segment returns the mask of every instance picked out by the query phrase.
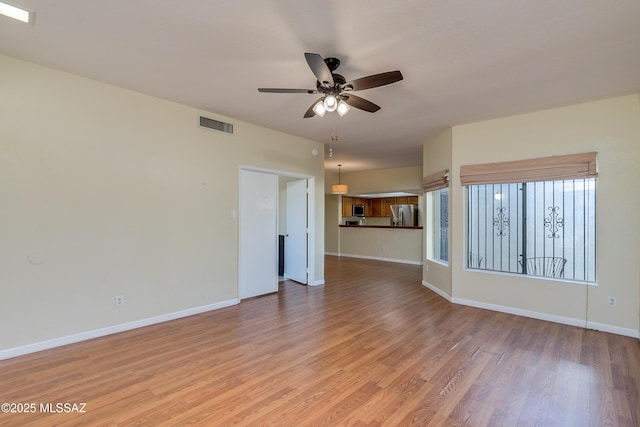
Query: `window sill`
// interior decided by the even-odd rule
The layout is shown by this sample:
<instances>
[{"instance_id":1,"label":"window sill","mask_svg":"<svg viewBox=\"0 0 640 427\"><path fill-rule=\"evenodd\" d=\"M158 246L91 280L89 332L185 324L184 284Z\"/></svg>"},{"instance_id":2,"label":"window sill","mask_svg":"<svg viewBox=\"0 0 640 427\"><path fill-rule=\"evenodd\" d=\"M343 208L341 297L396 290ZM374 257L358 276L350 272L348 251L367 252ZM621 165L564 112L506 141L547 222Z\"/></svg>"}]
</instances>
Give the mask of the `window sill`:
<instances>
[{"instance_id":1,"label":"window sill","mask_svg":"<svg viewBox=\"0 0 640 427\"><path fill-rule=\"evenodd\" d=\"M479 269L464 267L464 271L475 272L485 274L491 274L495 275L508 276L516 278L539 280L551 281L572 284L584 285L591 286L598 286L598 282L587 282L562 278L558 278L543 276L524 275L524 274L513 273Z\"/></svg>"},{"instance_id":2,"label":"window sill","mask_svg":"<svg viewBox=\"0 0 640 427\"><path fill-rule=\"evenodd\" d=\"M444 267L449 267L449 263L444 261L433 259L426 258L426 261L428 261L432 263L440 265Z\"/></svg>"}]
</instances>

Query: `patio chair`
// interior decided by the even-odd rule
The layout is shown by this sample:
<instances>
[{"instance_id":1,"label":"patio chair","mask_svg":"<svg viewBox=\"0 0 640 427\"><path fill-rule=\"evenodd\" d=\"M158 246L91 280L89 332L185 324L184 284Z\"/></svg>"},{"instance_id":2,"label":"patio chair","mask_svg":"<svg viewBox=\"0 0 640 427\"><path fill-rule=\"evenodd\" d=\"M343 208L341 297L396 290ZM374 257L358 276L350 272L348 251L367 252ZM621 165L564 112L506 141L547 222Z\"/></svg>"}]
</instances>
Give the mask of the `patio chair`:
<instances>
[{"instance_id":1,"label":"patio chair","mask_svg":"<svg viewBox=\"0 0 640 427\"><path fill-rule=\"evenodd\" d=\"M534 257L526 259L526 273L530 275L560 278L564 276L564 270L567 260L559 257ZM522 261L519 261L519 262L522 267Z\"/></svg>"},{"instance_id":2,"label":"patio chair","mask_svg":"<svg viewBox=\"0 0 640 427\"><path fill-rule=\"evenodd\" d=\"M473 268L477 269L481 268L483 257L471 252L468 253L467 267L469 268Z\"/></svg>"}]
</instances>

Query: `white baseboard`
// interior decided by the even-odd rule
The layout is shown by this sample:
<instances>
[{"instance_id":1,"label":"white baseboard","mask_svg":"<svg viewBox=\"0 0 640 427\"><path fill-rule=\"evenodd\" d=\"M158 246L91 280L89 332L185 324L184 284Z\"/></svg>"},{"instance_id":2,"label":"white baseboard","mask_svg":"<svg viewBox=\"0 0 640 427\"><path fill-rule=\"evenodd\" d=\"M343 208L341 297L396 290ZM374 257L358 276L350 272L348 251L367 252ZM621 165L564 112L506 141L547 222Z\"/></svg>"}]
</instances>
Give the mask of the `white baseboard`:
<instances>
[{"instance_id":1,"label":"white baseboard","mask_svg":"<svg viewBox=\"0 0 640 427\"><path fill-rule=\"evenodd\" d=\"M625 328L617 326L588 321L581 319L572 318L510 307L454 297L449 300L453 303L463 305L511 314L547 321L601 331L636 338L640 338L640 331L629 328Z\"/></svg>"},{"instance_id":2,"label":"white baseboard","mask_svg":"<svg viewBox=\"0 0 640 427\"><path fill-rule=\"evenodd\" d=\"M633 329L616 326L567 317L554 315L527 310L470 300L452 297L445 292L433 285L423 280L421 284L431 290L448 301L457 304L506 313L526 317L590 329L636 338L640 338L640 332Z\"/></svg>"},{"instance_id":3,"label":"white baseboard","mask_svg":"<svg viewBox=\"0 0 640 427\"><path fill-rule=\"evenodd\" d=\"M320 286L325 284L325 280L323 279L318 279L320 280L316 280L308 284L310 286Z\"/></svg>"},{"instance_id":4,"label":"white baseboard","mask_svg":"<svg viewBox=\"0 0 640 427\"><path fill-rule=\"evenodd\" d=\"M0 350L0 360L2 360L70 344L117 333L147 326L214 310L238 304L240 302L238 298L229 300L203 306L201 306L134 321L94 330L83 332L76 334L8 349L4 350Z\"/></svg>"},{"instance_id":5,"label":"white baseboard","mask_svg":"<svg viewBox=\"0 0 640 427\"><path fill-rule=\"evenodd\" d=\"M435 286L423 280L422 285L433 291L433 292L437 294L448 301L451 302L452 300L451 296L442 290Z\"/></svg>"},{"instance_id":6,"label":"white baseboard","mask_svg":"<svg viewBox=\"0 0 640 427\"><path fill-rule=\"evenodd\" d=\"M630 328L625 328L613 325L604 324L596 322L591 322L587 322L587 328L619 335L627 336L640 339L640 330L636 331Z\"/></svg>"},{"instance_id":7,"label":"white baseboard","mask_svg":"<svg viewBox=\"0 0 640 427\"><path fill-rule=\"evenodd\" d=\"M405 264L416 265L421 265L424 264L420 261L414 261L401 259L389 258L376 257L360 255L346 254L342 253L335 255L341 257L346 257L363 259L379 261L399 263Z\"/></svg>"}]
</instances>

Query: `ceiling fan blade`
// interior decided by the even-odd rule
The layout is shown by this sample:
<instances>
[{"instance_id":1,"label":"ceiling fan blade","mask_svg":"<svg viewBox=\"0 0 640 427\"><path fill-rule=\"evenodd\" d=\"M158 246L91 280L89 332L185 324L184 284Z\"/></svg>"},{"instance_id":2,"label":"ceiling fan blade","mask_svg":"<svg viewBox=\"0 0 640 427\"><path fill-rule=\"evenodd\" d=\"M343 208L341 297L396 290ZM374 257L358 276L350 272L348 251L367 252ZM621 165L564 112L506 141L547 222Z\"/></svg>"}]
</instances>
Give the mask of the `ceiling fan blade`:
<instances>
[{"instance_id":1,"label":"ceiling fan blade","mask_svg":"<svg viewBox=\"0 0 640 427\"><path fill-rule=\"evenodd\" d=\"M353 90L354 91L368 89L394 83L403 79L403 77L400 71L391 71L388 72L372 75L347 82L341 86L341 89L347 91Z\"/></svg>"},{"instance_id":2,"label":"ceiling fan blade","mask_svg":"<svg viewBox=\"0 0 640 427\"><path fill-rule=\"evenodd\" d=\"M313 94L317 93L317 90L313 89L297 89L275 88L258 88L259 93L260 92L273 93L306 93Z\"/></svg>"},{"instance_id":3,"label":"ceiling fan blade","mask_svg":"<svg viewBox=\"0 0 640 427\"><path fill-rule=\"evenodd\" d=\"M378 111L381 107L367 100L357 96L350 94L346 95L341 95L342 99L350 106L359 109L372 113Z\"/></svg>"},{"instance_id":4,"label":"ceiling fan blade","mask_svg":"<svg viewBox=\"0 0 640 427\"><path fill-rule=\"evenodd\" d=\"M305 57L308 64L313 73L316 77L318 82L322 85L326 87L334 87L334 82L333 77L331 72L321 55L314 53L305 53Z\"/></svg>"},{"instance_id":5,"label":"ceiling fan blade","mask_svg":"<svg viewBox=\"0 0 640 427\"><path fill-rule=\"evenodd\" d=\"M324 99L324 97L321 97L313 103L305 113L304 116L304 118L308 118L313 117L316 115L313 109L316 104L320 101Z\"/></svg>"}]
</instances>

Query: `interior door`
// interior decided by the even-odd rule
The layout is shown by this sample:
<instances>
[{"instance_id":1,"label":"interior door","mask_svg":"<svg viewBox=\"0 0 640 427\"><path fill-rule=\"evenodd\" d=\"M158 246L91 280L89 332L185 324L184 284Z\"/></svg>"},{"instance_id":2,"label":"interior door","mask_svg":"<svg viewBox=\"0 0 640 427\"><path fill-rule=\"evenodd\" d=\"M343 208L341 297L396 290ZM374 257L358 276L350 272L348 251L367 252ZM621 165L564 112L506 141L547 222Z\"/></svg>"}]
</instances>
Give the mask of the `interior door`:
<instances>
[{"instance_id":1,"label":"interior door","mask_svg":"<svg viewBox=\"0 0 640 427\"><path fill-rule=\"evenodd\" d=\"M239 186L240 191L238 221L239 219L239 298L243 299L278 291L277 258L277 210L278 176L272 174L246 170L241 170Z\"/></svg>"},{"instance_id":2,"label":"interior door","mask_svg":"<svg viewBox=\"0 0 640 427\"><path fill-rule=\"evenodd\" d=\"M286 217L285 252L285 277L303 284L307 284L308 279L307 270L307 191L307 179L295 180L287 183L286 196Z\"/></svg>"}]
</instances>

